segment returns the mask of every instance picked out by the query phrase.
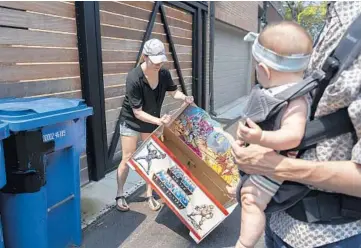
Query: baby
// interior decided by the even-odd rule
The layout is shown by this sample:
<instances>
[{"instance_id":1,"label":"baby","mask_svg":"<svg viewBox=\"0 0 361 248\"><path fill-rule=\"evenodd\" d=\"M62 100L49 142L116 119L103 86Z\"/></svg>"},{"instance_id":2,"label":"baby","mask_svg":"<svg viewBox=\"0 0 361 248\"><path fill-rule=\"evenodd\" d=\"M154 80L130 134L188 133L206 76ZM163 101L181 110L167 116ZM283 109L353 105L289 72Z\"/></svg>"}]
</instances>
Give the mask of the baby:
<instances>
[{"instance_id":1,"label":"baby","mask_svg":"<svg viewBox=\"0 0 361 248\"><path fill-rule=\"evenodd\" d=\"M263 88L264 94L269 94L273 96L283 91L289 87L302 81L312 50L312 40L310 36L301 26L293 22L283 21L279 23L268 25L255 39L252 50L253 56L257 64L256 69L257 78L259 83ZM277 151L285 151L297 147L300 143L304 135L305 127L309 112L309 99L305 97L300 97L289 102L282 116L279 130L263 131L260 126L250 119L246 119L246 123L240 123L237 135L240 143L256 144L273 149ZM241 248L247 248L254 247L264 231L265 223L266 218L264 212L268 204L279 188L282 182L275 179L257 175L251 175L243 184L240 198L242 207L240 237L237 243L236 247Z\"/></svg>"}]
</instances>

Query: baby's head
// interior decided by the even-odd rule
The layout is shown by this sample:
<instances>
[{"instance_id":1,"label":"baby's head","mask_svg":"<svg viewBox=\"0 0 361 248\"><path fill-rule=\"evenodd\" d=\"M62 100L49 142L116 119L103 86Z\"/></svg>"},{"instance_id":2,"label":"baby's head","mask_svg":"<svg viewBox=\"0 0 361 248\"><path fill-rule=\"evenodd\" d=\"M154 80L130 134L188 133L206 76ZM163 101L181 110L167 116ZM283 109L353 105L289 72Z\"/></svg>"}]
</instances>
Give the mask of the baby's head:
<instances>
[{"instance_id":1,"label":"baby's head","mask_svg":"<svg viewBox=\"0 0 361 248\"><path fill-rule=\"evenodd\" d=\"M288 21L283 21L278 23L269 25L260 33L253 46L252 52L257 64L256 66L257 78L260 84L265 88L269 88L302 80L304 71L307 67L312 51L312 39L308 32L297 23Z\"/></svg>"}]
</instances>

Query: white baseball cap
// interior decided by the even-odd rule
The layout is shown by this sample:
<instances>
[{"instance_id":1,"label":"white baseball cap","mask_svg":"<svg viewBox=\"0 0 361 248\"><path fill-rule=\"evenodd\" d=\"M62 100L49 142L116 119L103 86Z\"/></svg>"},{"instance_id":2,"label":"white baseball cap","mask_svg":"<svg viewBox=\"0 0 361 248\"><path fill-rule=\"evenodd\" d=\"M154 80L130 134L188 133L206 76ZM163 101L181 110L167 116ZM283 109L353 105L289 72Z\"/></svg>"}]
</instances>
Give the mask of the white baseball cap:
<instances>
[{"instance_id":1,"label":"white baseball cap","mask_svg":"<svg viewBox=\"0 0 361 248\"><path fill-rule=\"evenodd\" d=\"M157 64L168 61L166 56L164 44L159 40L157 39L150 39L145 43L143 51L143 54L148 56L152 63Z\"/></svg>"}]
</instances>

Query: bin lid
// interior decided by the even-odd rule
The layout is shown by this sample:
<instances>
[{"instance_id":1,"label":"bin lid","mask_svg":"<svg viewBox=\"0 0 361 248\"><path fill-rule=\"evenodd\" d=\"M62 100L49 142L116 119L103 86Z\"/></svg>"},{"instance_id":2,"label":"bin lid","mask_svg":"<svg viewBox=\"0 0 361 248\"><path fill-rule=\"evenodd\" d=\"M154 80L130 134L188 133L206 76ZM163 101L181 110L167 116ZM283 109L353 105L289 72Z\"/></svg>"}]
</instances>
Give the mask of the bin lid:
<instances>
[{"instance_id":1,"label":"bin lid","mask_svg":"<svg viewBox=\"0 0 361 248\"><path fill-rule=\"evenodd\" d=\"M0 101L0 122L8 123L10 131L23 131L33 129L58 123L91 115L93 110L92 108L86 105L84 100L80 99L47 98L42 97L40 98L24 98L2 99Z\"/></svg>"},{"instance_id":2,"label":"bin lid","mask_svg":"<svg viewBox=\"0 0 361 248\"><path fill-rule=\"evenodd\" d=\"M0 140L6 139L8 137L10 133L9 132L9 128L7 123L4 123L0 122Z\"/></svg>"}]
</instances>

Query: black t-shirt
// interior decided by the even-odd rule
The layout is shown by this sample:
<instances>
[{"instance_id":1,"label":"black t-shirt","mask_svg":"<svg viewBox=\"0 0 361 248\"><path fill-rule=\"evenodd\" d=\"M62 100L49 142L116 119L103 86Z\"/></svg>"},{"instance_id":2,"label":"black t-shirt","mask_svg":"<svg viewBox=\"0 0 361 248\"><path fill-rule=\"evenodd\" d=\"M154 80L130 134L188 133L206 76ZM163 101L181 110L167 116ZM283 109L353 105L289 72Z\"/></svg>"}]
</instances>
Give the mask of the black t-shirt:
<instances>
[{"instance_id":1,"label":"black t-shirt","mask_svg":"<svg viewBox=\"0 0 361 248\"><path fill-rule=\"evenodd\" d=\"M126 93L121 112L121 123L125 123L127 127L131 128L133 130L144 133L152 133L157 127L157 125L144 122L136 118L132 110L142 107L143 111L151 115L159 118L160 116L161 108L167 91L175 91L177 88L172 79L169 71L163 68L159 72L159 82L157 87L153 90L150 86L143 72L142 68L139 66L129 71L126 81Z\"/></svg>"}]
</instances>

